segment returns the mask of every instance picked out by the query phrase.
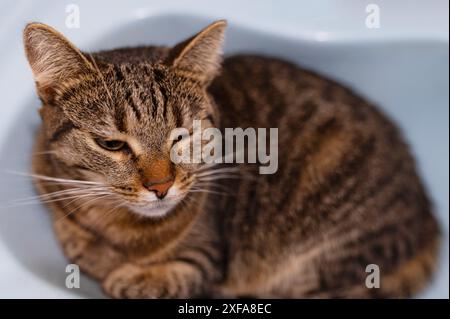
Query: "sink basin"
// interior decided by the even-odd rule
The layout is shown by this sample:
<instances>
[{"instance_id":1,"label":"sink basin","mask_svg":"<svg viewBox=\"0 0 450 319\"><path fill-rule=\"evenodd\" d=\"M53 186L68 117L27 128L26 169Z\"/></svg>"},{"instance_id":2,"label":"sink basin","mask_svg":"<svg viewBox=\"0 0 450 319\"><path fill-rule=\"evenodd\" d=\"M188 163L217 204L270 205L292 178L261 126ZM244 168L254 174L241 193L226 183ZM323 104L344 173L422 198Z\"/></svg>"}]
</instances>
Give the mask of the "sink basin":
<instances>
[{"instance_id":1,"label":"sink basin","mask_svg":"<svg viewBox=\"0 0 450 319\"><path fill-rule=\"evenodd\" d=\"M301 1L280 3L277 7L262 3L232 1L206 9L202 1L175 1L170 4L140 1L114 6L104 1L95 2L79 1L81 29L67 29L64 25L65 5L43 0L38 6L29 2L6 1L0 4L0 59L0 89L3 104L0 111L0 219L0 298L54 298L103 297L98 284L82 275L80 289L68 289L65 285L67 260L63 256L53 233L46 209L39 203L21 206L12 204L14 200L35 195L30 179L10 172L29 172L31 155L31 150L34 132L39 124L37 111L39 104L31 75L21 47L21 32L26 22L39 21L52 25L84 50L95 50L146 44L173 44L199 30L216 18L229 18L225 54L248 52L274 56L286 59L342 82L377 104L399 124L417 159L418 167L435 205L435 212L442 226L444 237L439 267L434 280L419 297L430 298L449 298L449 247L448 242L449 218L449 60L448 31L443 31L443 26L448 25L448 1L435 1L432 7L425 7L418 1L408 1L412 14L430 15L420 27L405 18L401 27L391 22L405 13L401 6L383 2L380 12L386 11L387 20L379 30L370 30L364 27L365 12L359 1L319 1L313 5ZM8 6L8 14L3 8ZM248 13L253 10L250 19Z\"/></svg>"}]
</instances>

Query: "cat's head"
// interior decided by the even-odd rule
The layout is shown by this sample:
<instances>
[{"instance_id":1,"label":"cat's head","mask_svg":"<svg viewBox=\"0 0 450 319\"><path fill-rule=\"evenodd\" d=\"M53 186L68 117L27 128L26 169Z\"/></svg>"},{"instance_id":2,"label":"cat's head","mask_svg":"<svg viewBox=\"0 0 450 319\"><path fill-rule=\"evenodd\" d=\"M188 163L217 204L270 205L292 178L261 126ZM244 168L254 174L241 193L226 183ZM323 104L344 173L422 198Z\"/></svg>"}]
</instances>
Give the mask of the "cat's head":
<instances>
[{"instance_id":1,"label":"cat's head","mask_svg":"<svg viewBox=\"0 0 450 319\"><path fill-rule=\"evenodd\" d=\"M66 169L70 177L100 184L104 192L118 198L136 212L149 216L163 216L181 200L196 185L201 186L200 173L203 169L200 164L174 164L170 157L170 150L177 141L171 140L173 129L181 127L191 130L194 119L202 120L202 129L214 126L217 117L214 103L207 94L206 88L218 72L221 59L221 47L226 26L226 21L217 21L204 29L199 33L171 48L158 47L141 50L139 59L131 51L121 50L91 55L81 52L62 35L47 25L36 23L28 24L24 31L25 52L33 72L39 96L43 103L40 113L43 121L43 128L48 148L54 160Z\"/></svg>"}]
</instances>

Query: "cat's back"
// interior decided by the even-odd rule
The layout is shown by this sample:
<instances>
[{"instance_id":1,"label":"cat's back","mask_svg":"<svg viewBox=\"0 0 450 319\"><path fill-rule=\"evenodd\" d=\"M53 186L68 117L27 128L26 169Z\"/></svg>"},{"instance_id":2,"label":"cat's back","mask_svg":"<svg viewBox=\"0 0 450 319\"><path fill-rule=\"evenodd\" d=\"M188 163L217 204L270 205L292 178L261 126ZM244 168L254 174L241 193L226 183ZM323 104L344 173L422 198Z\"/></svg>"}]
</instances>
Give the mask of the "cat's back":
<instances>
[{"instance_id":1,"label":"cat's back","mask_svg":"<svg viewBox=\"0 0 450 319\"><path fill-rule=\"evenodd\" d=\"M325 283L319 290L334 290L330 287L341 280L347 280L370 262L381 265L386 272L392 272L422 251L431 248L439 233L438 227L431 213L427 195L416 172L415 164L399 129L381 112L369 102L342 85L288 62L266 57L241 55L225 59L221 75L211 84L210 91L219 107L222 127L278 128L278 171L271 175L258 175L256 181L252 179L232 180L225 182L225 186L235 191L235 197L222 200L224 232L230 240L228 249L231 268L242 263L255 265L248 273L230 271L230 278L250 282L253 273L264 272L257 264L276 264L286 256L293 256L295 252L315 250L318 254L309 260L315 272L324 271L322 279ZM396 251L395 261L389 255L390 251Z\"/></svg>"},{"instance_id":2,"label":"cat's back","mask_svg":"<svg viewBox=\"0 0 450 319\"><path fill-rule=\"evenodd\" d=\"M360 117L368 108L372 109L370 105L363 99L344 86L336 82L311 71L301 68L293 63L276 58L257 55L234 55L226 58L223 62L221 73L212 83L210 91L219 105L225 124L235 122L234 114L240 114L239 122L243 125L247 124L272 127L276 124L287 124L284 117L295 117L301 114L304 109L327 109L334 111L350 110Z\"/></svg>"}]
</instances>

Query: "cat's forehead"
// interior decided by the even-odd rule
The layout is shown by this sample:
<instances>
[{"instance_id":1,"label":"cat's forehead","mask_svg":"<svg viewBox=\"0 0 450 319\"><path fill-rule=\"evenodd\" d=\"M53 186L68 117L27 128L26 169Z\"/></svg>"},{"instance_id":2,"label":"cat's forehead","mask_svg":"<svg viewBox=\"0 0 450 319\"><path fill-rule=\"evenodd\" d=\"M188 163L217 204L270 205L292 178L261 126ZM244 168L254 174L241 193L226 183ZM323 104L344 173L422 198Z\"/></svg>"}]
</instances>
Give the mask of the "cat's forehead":
<instances>
[{"instance_id":1,"label":"cat's forehead","mask_svg":"<svg viewBox=\"0 0 450 319\"><path fill-rule=\"evenodd\" d=\"M158 64L154 64L145 62L141 62L137 63L122 63L108 64L104 71L110 80L120 82L125 84L135 82L147 82L156 81L160 82L165 81L171 78L171 72L166 66Z\"/></svg>"},{"instance_id":2,"label":"cat's forehead","mask_svg":"<svg viewBox=\"0 0 450 319\"><path fill-rule=\"evenodd\" d=\"M203 97L198 86L188 79L173 74L167 67L145 63L124 63L122 64L111 64L100 66L96 75L73 84L61 96L65 111L72 121L87 130L103 132L108 130L123 132L147 140L164 138L172 128L187 126L186 121L199 112L204 101Z\"/></svg>"}]
</instances>

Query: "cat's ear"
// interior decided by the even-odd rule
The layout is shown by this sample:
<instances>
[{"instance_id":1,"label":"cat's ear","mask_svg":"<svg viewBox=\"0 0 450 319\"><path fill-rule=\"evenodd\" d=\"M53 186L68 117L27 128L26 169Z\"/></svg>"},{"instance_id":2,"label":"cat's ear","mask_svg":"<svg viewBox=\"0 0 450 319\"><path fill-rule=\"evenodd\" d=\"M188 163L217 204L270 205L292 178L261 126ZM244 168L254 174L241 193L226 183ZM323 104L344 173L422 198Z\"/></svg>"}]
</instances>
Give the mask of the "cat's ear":
<instances>
[{"instance_id":1,"label":"cat's ear","mask_svg":"<svg viewBox=\"0 0 450 319\"><path fill-rule=\"evenodd\" d=\"M57 90L60 83L66 80L78 77L93 70L92 65L81 52L60 33L47 25L39 23L29 23L24 30L23 38L26 56L32 69L40 97L45 101L50 100Z\"/></svg>"},{"instance_id":2,"label":"cat's ear","mask_svg":"<svg viewBox=\"0 0 450 319\"><path fill-rule=\"evenodd\" d=\"M225 20L220 20L211 24L192 37L176 45L171 51L167 60L167 64L195 73L198 78L205 83L209 83L217 73L220 67L221 59L221 50L227 23Z\"/></svg>"}]
</instances>

